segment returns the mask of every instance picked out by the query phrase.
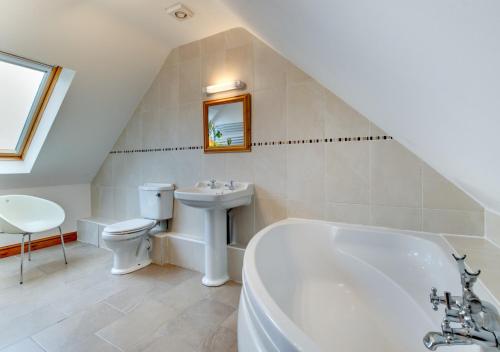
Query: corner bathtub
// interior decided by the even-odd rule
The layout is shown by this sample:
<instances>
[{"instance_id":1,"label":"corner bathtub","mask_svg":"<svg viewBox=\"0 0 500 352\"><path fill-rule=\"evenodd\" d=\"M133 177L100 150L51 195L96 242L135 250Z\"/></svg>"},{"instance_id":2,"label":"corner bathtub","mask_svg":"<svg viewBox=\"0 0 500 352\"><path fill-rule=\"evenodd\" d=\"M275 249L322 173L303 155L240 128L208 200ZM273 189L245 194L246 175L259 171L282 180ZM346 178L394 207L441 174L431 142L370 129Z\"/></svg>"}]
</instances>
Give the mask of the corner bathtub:
<instances>
[{"instance_id":1,"label":"corner bathtub","mask_svg":"<svg viewBox=\"0 0 500 352\"><path fill-rule=\"evenodd\" d=\"M459 274L451 254L453 250L443 236L422 233L297 219L287 219L263 229L250 242L245 253L243 269L243 288L239 306L238 329L238 347L240 352L275 351L339 351L402 352L427 351L422 342L423 336L429 331L439 331L443 310L433 311L429 302L430 287L437 287L441 295L445 289L459 295L461 291ZM443 352L480 351L477 346L442 347ZM481 298L496 304L491 296L478 282L476 291Z\"/></svg>"}]
</instances>

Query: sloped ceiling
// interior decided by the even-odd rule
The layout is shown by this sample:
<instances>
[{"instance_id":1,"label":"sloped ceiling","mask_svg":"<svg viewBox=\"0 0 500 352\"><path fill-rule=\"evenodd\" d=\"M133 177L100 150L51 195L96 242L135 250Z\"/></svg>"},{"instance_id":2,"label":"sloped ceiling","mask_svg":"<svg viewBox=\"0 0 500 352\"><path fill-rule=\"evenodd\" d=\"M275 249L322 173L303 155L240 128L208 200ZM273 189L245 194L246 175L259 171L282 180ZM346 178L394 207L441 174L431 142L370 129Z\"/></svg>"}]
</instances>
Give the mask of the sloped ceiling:
<instances>
[{"instance_id":1,"label":"sloped ceiling","mask_svg":"<svg viewBox=\"0 0 500 352\"><path fill-rule=\"evenodd\" d=\"M500 38L500 2L496 0L473 1L457 0L356 0L352 1L338 0L223 0L229 8L241 17L246 27L382 128L489 209L500 211Z\"/></svg>"},{"instance_id":2,"label":"sloped ceiling","mask_svg":"<svg viewBox=\"0 0 500 352\"><path fill-rule=\"evenodd\" d=\"M165 8L173 4L176 0L52 0L48 1L32 0L0 1L0 50L47 63L66 67L76 71L76 76L31 173L22 175L0 175L0 188L10 188L85 183L90 182L154 78L171 48L239 25L234 16L218 0L188 0L182 1L195 12L195 16L187 22L179 22L167 15Z\"/></svg>"},{"instance_id":3,"label":"sloped ceiling","mask_svg":"<svg viewBox=\"0 0 500 352\"><path fill-rule=\"evenodd\" d=\"M0 187L18 187L89 182L95 174L159 69L169 50L182 44L237 26L246 27L394 137L490 210L500 211L500 139L496 136L500 128L500 20L500 3L496 0L473 1L457 0L353 0L184 0L197 13L192 20L182 23L172 21L162 9L177 1L144 0L0 0L0 50L67 67L78 72L53 128L30 175L0 176Z\"/></svg>"}]
</instances>

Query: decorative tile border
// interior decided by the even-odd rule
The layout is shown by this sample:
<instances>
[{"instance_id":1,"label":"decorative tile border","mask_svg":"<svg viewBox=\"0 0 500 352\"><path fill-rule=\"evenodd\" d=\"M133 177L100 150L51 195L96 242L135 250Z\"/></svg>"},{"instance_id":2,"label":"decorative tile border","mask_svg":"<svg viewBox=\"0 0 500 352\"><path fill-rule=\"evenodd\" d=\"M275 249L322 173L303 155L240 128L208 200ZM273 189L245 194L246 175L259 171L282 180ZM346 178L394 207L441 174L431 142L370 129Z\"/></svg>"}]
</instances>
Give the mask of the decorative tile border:
<instances>
[{"instance_id":1,"label":"decorative tile border","mask_svg":"<svg viewBox=\"0 0 500 352\"><path fill-rule=\"evenodd\" d=\"M291 140L262 142L253 142L252 147L267 146L289 145L296 144L306 144L329 143L352 142L374 141L385 140L392 140L393 136L366 136L362 137L348 137L334 138L312 139ZM151 148L139 149L117 150L111 151L110 154L121 154L138 153L159 152L174 151L195 150L199 150L203 149L203 146L180 146L178 147L173 147Z\"/></svg>"}]
</instances>

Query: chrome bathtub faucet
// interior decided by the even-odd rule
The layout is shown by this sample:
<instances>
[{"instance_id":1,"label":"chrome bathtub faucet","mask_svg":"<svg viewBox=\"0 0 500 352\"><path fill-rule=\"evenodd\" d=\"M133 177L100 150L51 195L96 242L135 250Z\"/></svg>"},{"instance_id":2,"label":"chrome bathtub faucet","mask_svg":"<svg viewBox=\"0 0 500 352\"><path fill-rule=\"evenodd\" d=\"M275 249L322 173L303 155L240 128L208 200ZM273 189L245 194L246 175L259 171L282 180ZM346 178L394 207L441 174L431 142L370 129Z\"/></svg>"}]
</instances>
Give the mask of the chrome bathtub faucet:
<instances>
[{"instance_id":1,"label":"chrome bathtub faucet","mask_svg":"<svg viewBox=\"0 0 500 352\"><path fill-rule=\"evenodd\" d=\"M465 269L464 261L467 256L459 257L453 256L457 262L461 278L462 292L462 296L453 296L448 292L444 292L444 296L438 296L436 287L431 289L430 298L430 302L436 312L441 304L445 305L445 314L441 326L441 333L437 332L430 332L425 335L423 342L426 348L435 351L439 346L462 345L470 345L475 344L483 347L500 349L500 317L495 307L491 304L487 302L482 302L474 292L473 287L481 271L475 273L471 273Z\"/></svg>"}]
</instances>

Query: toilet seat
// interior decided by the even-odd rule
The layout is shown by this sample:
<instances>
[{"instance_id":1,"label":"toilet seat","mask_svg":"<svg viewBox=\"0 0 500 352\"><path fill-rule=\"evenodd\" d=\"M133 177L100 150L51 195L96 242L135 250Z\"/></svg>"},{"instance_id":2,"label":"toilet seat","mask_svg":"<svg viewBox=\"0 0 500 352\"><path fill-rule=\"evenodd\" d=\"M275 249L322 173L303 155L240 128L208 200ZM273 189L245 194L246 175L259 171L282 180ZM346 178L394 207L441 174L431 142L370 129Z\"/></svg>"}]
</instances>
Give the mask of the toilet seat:
<instances>
[{"instance_id":1,"label":"toilet seat","mask_svg":"<svg viewBox=\"0 0 500 352\"><path fill-rule=\"evenodd\" d=\"M153 220L147 219L141 219L133 219L115 223L104 228L103 232L110 235L124 235L139 232L148 229L152 228L157 223Z\"/></svg>"}]
</instances>

